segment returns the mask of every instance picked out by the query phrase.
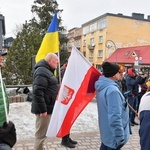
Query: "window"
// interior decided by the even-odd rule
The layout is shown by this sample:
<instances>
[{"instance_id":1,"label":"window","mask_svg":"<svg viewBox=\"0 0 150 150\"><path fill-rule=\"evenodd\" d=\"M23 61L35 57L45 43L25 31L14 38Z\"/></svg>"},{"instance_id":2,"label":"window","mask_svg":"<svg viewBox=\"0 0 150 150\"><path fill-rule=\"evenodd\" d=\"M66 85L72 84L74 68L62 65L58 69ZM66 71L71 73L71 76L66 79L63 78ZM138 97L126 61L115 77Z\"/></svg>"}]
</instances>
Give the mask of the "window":
<instances>
[{"instance_id":1,"label":"window","mask_svg":"<svg viewBox=\"0 0 150 150\"><path fill-rule=\"evenodd\" d=\"M98 50L98 57L102 58L103 56L103 50Z\"/></svg>"},{"instance_id":2,"label":"window","mask_svg":"<svg viewBox=\"0 0 150 150\"><path fill-rule=\"evenodd\" d=\"M90 45L93 46L94 46L94 38L91 38L90 41Z\"/></svg>"},{"instance_id":3,"label":"window","mask_svg":"<svg viewBox=\"0 0 150 150\"><path fill-rule=\"evenodd\" d=\"M86 40L83 40L83 46L86 46Z\"/></svg>"},{"instance_id":4,"label":"window","mask_svg":"<svg viewBox=\"0 0 150 150\"><path fill-rule=\"evenodd\" d=\"M101 20L98 22L98 29L102 29L106 27L107 23L107 20L105 19Z\"/></svg>"},{"instance_id":5,"label":"window","mask_svg":"<svg viewBox=\"0 0 150 150\"><path fill-rule=\"evenodd\" d=\"M86 57L86 52L83 52L84 57Z\"/></svg>"},{"instance_id":6,"label":"window","mask_svg":"<svg viewBox=\"0 0 150 150\"><path fill-rule=\"evenodd\" d=\"M91 52L90 50L89 57L93 57L94 52L92 50Z\"/></svg>"},{"instance_id":7,"label":"window","mask_svg":"<svg viewBox=\"0 0 150 150\"><path fill-rule=\"evenodd\" d=\"M89 33L89 26L85 27L83 29L83 35L84 35L88 33Z\"/></svg>"},{"instance_id":8,"label":"window","mask_svg":"<svg viewBox=\"0 0 150 150\"><path fill-rule=\"evenodd\" d=\"M92 32L96 31L97 27L97 23L93 23L95 24L91 24L90 27L90 32Z\"/></svg>"},{"instance_id":9,"label":"window","mask_svg":"<svg viewBox=\"0 0 150 150\"><path fill-rule=\"evenodd\" d=\"M103 36L99 36L99 43L103 43Z\"/></svg>"}]
</instances>

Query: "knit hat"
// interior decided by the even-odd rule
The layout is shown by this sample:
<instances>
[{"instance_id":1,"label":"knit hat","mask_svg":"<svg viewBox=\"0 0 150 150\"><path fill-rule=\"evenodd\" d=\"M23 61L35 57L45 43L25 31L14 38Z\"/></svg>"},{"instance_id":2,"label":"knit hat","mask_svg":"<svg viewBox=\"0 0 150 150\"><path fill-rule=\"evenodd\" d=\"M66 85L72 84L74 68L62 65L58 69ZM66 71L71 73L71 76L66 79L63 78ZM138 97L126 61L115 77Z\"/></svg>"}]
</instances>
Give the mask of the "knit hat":
<instances>
[{"instance_id":1,"label":"knit hat","mask_svg":"<svg viewBox=\"0 0 150 150\"><path fill-rule=\"evenodd\" d=\"M128 71L129 76L134 77L136 72L134 68L129 68Z\"/></svg>"},{"instance_id":2,"label":"knit hat","mask_svg":"<svg viewBox=\"0 0 150 150\"><path fill-rule=\"evenodd\" d=\"M120 68L117 64L112 63L108 62L104 62L102 65L103 71L103 75L106 77L111 77L115 75L115 74L119 72Z\"/></svg>"}]
</instances>

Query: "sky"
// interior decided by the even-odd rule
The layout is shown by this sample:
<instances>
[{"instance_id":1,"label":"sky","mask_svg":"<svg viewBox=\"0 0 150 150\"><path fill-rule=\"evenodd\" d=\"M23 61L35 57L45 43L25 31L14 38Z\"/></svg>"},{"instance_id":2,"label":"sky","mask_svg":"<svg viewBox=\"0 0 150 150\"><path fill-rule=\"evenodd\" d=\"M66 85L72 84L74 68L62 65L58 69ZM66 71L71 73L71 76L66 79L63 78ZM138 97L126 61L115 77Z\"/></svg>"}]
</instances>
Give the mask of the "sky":
<instances>
[{"instance_id":1,"label":"sky","mask_svg":"<svg viewBox=\"0 0 150 150\"><path fill-rule=\"evenodd\" d=\"M28 140L32 138L34 138L35 126L35 115L33 114L31 114L31 103L29 102L23 102L21 103L10 103L9 118L9 120L13 121L16 127L17 137L18 140ZM95 101L93 101L89 103L81 113L77 119L76 120L71 129L71 133L75 133L88 132L92 132L99 131L98 124L98 120L97 105Z\"/></svg>"},{"instance_id":2,"label":"sky","mask_svg":"<svg viewBox=\"0 0 150 150\"><path fill-rule=\"evenodd\" d=\"M69 30L75 27L81 27L81 25L93 19L106 13L115 13L113 14L121 13L124 15L131 16L133 12L145 14L145 20L149 14L150 16L149 1L150 0L97 0L57 0L57 1L59 5L59 9L63 9L62 15L63 25L67 28L65 29ZM28 1L22 0L0 0L0 13L5 17L6 33L5 37L13 36L16 30L16 25L19 26L25 22L25 20L30 20L33 16L31 12L31 5L33 5L33 0L26 0Z\"/></svg>"}]
</instances>

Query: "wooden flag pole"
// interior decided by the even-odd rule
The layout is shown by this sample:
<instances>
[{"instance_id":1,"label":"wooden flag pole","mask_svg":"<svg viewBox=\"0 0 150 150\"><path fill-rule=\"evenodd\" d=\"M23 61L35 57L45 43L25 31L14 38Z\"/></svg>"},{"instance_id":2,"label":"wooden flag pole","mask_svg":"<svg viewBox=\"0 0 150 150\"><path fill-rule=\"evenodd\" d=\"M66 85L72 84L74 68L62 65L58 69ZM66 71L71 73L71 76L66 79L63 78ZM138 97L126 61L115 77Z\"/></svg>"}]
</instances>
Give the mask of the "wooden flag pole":
<instances>
[{"instance_id":1,"label":"wooden flag pole","mask_svg":"<svg viewBox=\"0 0 150 150\"><path fill-rule=\"evenodd\" d=\"M127 102L127 104L132 111L134 112L137 117L138 117L138 114L136 110Z\"/></svg>"}]
</instances>

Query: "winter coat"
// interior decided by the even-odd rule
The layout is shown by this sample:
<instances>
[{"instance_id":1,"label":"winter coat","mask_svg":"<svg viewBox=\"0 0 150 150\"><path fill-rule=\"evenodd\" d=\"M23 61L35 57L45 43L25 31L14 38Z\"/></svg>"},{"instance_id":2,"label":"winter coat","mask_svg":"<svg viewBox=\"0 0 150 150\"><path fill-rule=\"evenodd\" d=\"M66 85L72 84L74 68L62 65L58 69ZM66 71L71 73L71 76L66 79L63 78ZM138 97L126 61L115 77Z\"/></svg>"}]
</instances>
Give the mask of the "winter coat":
<instances>
[{"instance_id":1,"label":"winter coat","mask_svg":"<svg viewBox=\"0 0 150 150\"><path fill-rule=\"evenodd\" d=\"M2 91L1 82L0 85L0 128L6 120L5 106L4 104ZM6 103L7 109L7 113L9 111L9 107L8 96L6 90L6 88L4 83L3 81L4 92Z\"/></svg>"},{"instance_id":2,"label":"winter coat","mask_svg":"<svg viewBox=\"0 0 150 150\"><path fill-rule=\"evenodd\" d=\"M148 93L145 93L141 99L141 101L139 107L139 113L140 123L139 132L140 140L141 150L149 150L150 148L150 92L146 92Z\"/></svg>"},{"instance_id":3,"label":"winter coat","mask_svg":"<svg viewBox=\"0 0 150 150\"><path fill-rule=\"evenodd\" d=\"M132 94L134 94L134 96L138 96L139 88L139 84L143 84L145 82L146 78L143 79L141 76L136 76L132 77L129 75L127 75L126 80L127 89L128 91L132 91Z\"/></svg>"},{"instance_id":4,"label":"winter coat","mask_svg":"<svg viewBox=\"0 0 150 150\"><path fill-rule=\"evenodd\" d=\"M98 112L98 116L100 132L101 140L103 143L105 145L111 148L117 149L119 146L124 144L128 141L129 137L129 109L125 101L124 97L120 91L117 83L110 79L103 76L100 76L98 80L95 83L95 88L97 93L96 98L97 98Z\"/></svg>"},{"instance_id":5,"label":"winter coat","mask_svg":"<svg viewBox=\"0 0 150 150\"><path fill-rule=\"evenodd\" d=\"M45 60L42 60L35 65L35 69L33 77L33 99L32 103L31 112L35 114L40 114L46 112L49 114L51 114L52 113L55 102L57 96L58 90L58 81L54 74L54 68L53 70Z\"/></svg>"}]
</instances>

